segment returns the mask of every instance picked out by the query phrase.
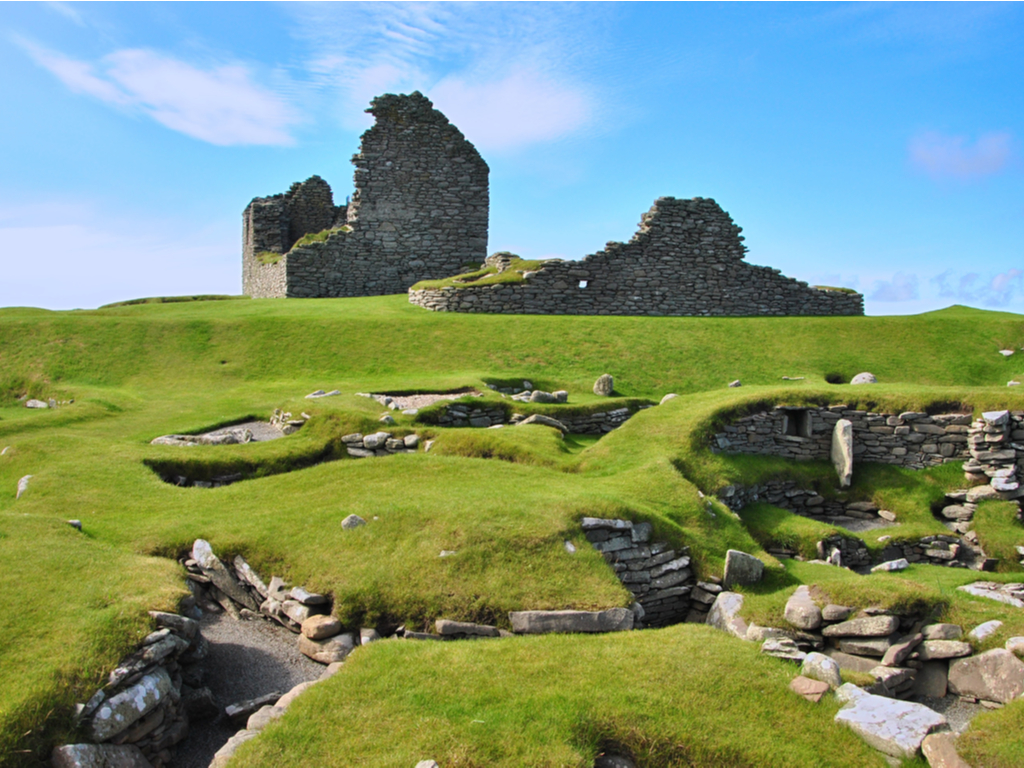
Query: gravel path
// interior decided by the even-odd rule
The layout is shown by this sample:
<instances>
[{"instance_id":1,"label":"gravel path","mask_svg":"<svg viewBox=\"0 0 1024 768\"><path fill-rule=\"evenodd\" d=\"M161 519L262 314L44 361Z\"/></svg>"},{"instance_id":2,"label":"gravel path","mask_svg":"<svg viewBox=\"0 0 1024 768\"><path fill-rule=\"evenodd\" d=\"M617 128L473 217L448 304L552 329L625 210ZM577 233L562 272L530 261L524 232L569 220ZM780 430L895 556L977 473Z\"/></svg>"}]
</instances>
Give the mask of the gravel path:
<instances>
[{"instance_id":1,"label":"gravel path","mask_svg":"<svg viewBox=\"0 0 1024 768\"><path fill-rule=\"evenodd\" d=\"M310 660L298 652L296 635L281 627L262 620L235 620L223 614L205 613L200 622L202 632L210 644L209 654L205 662L206 673L205 684L211 689L221 709L227 705L275 691L284 693L299 683L319 678L325 667ZM188 738L178 746L171 768L206 768L215 752L238 730L225 722L192 722Z\"/></svg>"},{"instance_id":2,"label":"gravel path","mask_svg":"<svg viewBox=\"0 0 1024 768\"><path fill-rule=\"evenodd\" d=\"M278 428L268 422L256 421L252 421L233 425L206 433L208 435L221 435L232 431L248 429L252 432L253 436L252 441L267 441L283 437L284 433Z\"/></svg>"},{"instance_id":3,"label":"gravel path","mask_svg":"<svg viewBox=\"0 0 1024 768\"><path fill-rule=\"evenodd\" d=\"M957 734L963 733L967 728L973 718L982 712L989 711L983 705L963 701L958 695L950 694L942 698L921 696L915 697L911 700L924 705L946 717L948 721L950 729Z\"/></svg>"}]
</instances>

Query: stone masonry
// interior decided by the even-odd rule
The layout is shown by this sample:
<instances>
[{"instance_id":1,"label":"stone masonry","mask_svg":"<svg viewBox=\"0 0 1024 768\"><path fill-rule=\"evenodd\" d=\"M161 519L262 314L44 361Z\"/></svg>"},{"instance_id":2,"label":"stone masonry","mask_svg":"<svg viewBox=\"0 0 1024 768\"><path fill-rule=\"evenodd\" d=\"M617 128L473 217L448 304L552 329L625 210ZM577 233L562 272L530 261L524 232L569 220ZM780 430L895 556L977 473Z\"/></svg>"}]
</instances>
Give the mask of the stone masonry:
<instances>
[{"instance_id":1,"label":"stone masonry","mask_svg":"<svg viewBox=\"0 0 1024 768\"><path fill-rule=\"evenodd\" d=\"M579 261L548 260L538 270L525 272L523 282L410 290L410 302L431 310L480 313L691 316L863 315L863 298L860 294L813 288L803 282L782 276L778 270L745 263L742 230L714 200L701 198L683 200L663 196L643 216L637 234L627 243L609 242L606 248ZM507 268L507 259L499 263L491 259L490 263Z\"/></svg>"},{"instance_id":2,"label":"stone masonry","mask_svg":"<svg viewBox=\"0 0 1024 768\"><path fill-rule=\"evenodd\" d=\"M417 281L460 273L469 264L480 264L486 255L489 202L488 166L461 132L418 91L408 95L385 94L374 99L369 109L377 123L362 135L360 152L353 157L355 190L348 206L335 207L329 185L317 176L294 186L286 195L254 199L243 213L243 291L254 298L363 296L402 293ZM336 228L325 240L294 248L301 235ZM282 255L275 263L262 263L256 255L265 251Z\"/></svg>"}]
</instances>

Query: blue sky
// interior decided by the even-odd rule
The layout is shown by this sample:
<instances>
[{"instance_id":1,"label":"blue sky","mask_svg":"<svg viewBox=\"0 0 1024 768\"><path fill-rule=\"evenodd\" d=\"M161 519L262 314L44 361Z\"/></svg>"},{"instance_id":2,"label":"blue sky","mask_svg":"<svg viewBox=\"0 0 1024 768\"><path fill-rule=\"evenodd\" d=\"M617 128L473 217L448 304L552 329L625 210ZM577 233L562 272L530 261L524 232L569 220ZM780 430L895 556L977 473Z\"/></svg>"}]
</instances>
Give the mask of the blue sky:
<instances>
[{"instance_id":1,"label":"blue sky","mask_svg":"<svg viewBox=\"0 0 1024 768\"><path fill-rule=\"evenodd\" d=\"M274 194L315 173L329 180L339 200L352 190L351 156L372 119L362 111L377 93L423 91L476 145L491 167L490 251L510 250L526 257L579 258L632 235L642 214L658 196L714 197L744 230L750 261L814 283L851 286L865 293L868 314L912 314L958 303L1024 313L1024 5L1016 3L803 4L547 3L420 4L362 3L0 3L0 241L4 243L0 306L87 307L139 296L240 292L241 212L252 197Z\"/></svg>"}]
</instances>

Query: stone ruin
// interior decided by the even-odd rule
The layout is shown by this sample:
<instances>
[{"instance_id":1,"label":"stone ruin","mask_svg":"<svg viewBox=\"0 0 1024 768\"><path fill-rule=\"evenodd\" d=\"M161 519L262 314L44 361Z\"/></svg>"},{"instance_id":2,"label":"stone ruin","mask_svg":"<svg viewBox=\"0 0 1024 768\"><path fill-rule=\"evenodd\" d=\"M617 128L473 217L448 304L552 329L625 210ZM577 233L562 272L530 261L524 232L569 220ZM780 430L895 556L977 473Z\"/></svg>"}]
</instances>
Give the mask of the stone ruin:
<instances>
[{"instance_id":1,"label":"stone ruin","mask_svg":"<svg viewBox=\"0 0 1024 768\"><path fill-rule=\"evenodd\" d=\"M318 176L293 185L287 193L253 200L243 213L243 293L256 298L291 297L347 297L404 293L414 282L463 272L467 264L479 265L486 255L489 200L488 167L472 144L419 91L408 95L385 94L372 100L369 110L377 122L362 135L360 152L353 156L355 190L348 205L335 206L330 186ZM297 245L304 235L324 233L324 240Z\"/></svg>"},{"instance_id":2,"label":"stone ruin","mask_svg":"<svg viewBox=\"0 0 1024 768\"><path fill-rule=\"evenodd\" d=\"M863 315L863 297L856 292L812 287L770 268L746 264L741 229L713 199L660 197L642 219L638 233L627 243L609 242L606 248L579 261L550 260L523 275L522 282L408 290L419 281L460 275L485 263L489 210L488 166L470 142L419 91L408 95L383 94L370 103L377 123L362 135L360 152L353 157L355 190L348 205L335 205L330 185L318 176L293 184L287 193L253 200L243 213L243 293L256 298L291 297L350 297L410 292L410 302L437 311L502 313L709 316ZM486 262L502 271L510 268L510 260L499 253ZM303 237L320 233L314 242Z\"/></svg>"}]
</instances>

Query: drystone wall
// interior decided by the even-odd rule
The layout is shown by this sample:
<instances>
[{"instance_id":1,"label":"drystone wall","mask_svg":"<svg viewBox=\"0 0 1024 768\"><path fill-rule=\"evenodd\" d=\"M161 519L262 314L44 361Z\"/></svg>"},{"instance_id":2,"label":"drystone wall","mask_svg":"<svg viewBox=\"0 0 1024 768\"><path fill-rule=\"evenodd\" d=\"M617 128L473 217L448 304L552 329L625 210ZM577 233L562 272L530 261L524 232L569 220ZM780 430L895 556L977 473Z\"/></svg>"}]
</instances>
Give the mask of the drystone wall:
<instances>
[{"instance_id":1,"label":"drystone wall","mask_svg":"<svg viewBox=\"0 0 1024 768\"><path fill-rule=\"evenodd\" d=\"M539 270L526 273L520 283L410 290L411 303L437 311L524 314L719 316L808 315L863 315L863 298L860 294L821 290L780 274L779 270L745 263L741 229L713 199L687 199L659 198L641 220L639 229L629 243L610 242L604 250L577 261L549 260ZM490 262L501 268L508 260Z\"/></svg>"},{"instance_id":2,"label":"drystone wall","mask_svg":"<svg viewBox=\"0 0 1024 768\"><path fill-rule=\"evenodd\" d=\"M376 118L375 125L363 134L360 152L353 157L355 190L347 207L334 208L329 185L317 177L293 187L287 195L253 200L244 212L243 291L252 297L341 297L402 293L418 281L460 273L467 264L480 264L486 255L489 203L488 166L473 146L427 98L416 92L408 95L385 94L374 99L368 111ZM323 241L293 248L301 235L344 225ZM275 264L263 264L256 256L261 250L282 254Z\"/></svg>"},{"instance_id":3,"label":"drystone wall","mask_svg":"<svg viewBox=\"0 0 1024 768\"><path fill-rule=\"evenodd\" d=\"M972 419L970 414L953 413L932 416L922 412L876 413L836 406L803 408L778 406L771 411L757 413L738 419L713 436L712 451L771 455L800 460L829 459L833 429L840 418L850 421L853 428L853 453L855 460L888 463L916 469L969 458L968 433Z\"/></svg>"},{"instance_id":4,"label":"drystone wall","mask_svg":"<svg viewBox=\"0 0 1024 768\"><path fill-rule=\"evenodd\" d=\"M487 428L509 424L515 425L529 418L522 414L514 414L506 420L506 411L499 406L472 406L461 403L449 405L437 420L438 426ZM625 407L606 411L575 415L557 415L557 421L566 428L567 433L578 434L604 434L613 430L625 423L634 413Z\"/></svg>"}]
</instances>

